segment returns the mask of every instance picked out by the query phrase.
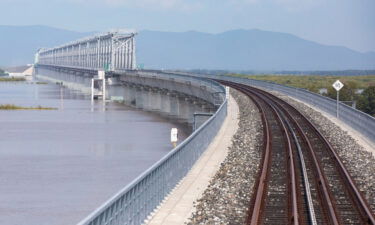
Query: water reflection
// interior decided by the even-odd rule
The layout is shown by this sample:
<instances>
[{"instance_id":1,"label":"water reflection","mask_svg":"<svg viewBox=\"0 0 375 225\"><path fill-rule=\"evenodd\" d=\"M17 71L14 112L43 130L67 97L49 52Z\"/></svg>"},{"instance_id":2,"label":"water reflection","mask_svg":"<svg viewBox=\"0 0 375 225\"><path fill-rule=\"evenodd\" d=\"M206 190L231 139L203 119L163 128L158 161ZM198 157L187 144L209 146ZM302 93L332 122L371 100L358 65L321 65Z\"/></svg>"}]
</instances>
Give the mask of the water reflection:
<instances>
[{"instance_id":1,"label":"water reflection","mask_svg":"<svg viewBox=\"0 0 375 225\"><path fill-rule=\"evenodd\" d=\"M164 119L117 103L107 102L104 106L101 101L90 102L90 96L53 84L40 84L21 82L19 83L0 83L0 104L12 104L24 106L38 106L55 107L59 110L45 111L24 110L16 111L0 111L0 224L14 225L73 224L77 222L160 158L172 149L169 141L170 129L175 126ZM180 133L183 140L185 135Z\"/></svg>"}]
</instances>

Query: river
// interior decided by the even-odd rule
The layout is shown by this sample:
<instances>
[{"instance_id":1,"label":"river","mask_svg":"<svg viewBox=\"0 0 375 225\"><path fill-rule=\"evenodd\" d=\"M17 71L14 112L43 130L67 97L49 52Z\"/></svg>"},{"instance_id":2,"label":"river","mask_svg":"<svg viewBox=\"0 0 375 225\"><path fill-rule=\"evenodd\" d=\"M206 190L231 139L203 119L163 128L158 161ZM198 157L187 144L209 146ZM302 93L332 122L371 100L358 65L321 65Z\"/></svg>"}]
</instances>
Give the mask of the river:
<instances>
[{"instance_id":1,"label":"river","mask_svg":"<svg viewBox=\"0 0 375 225\"><path fill-rule=\"evenodd\" d=\"M169 141L171 128L177 126L166 119L116 103L111 102L104 105L100 100L92 104L87 95L53 84L37 84L33 82L0 82L0 104L13 104L23 106L33 106L56 107L58 110L0 110L0 224L13 225L70 225L78 222L168 152L172 147ZM184 133L179 133L180 141L187 137Z\"/></svg>"}]
</instances>

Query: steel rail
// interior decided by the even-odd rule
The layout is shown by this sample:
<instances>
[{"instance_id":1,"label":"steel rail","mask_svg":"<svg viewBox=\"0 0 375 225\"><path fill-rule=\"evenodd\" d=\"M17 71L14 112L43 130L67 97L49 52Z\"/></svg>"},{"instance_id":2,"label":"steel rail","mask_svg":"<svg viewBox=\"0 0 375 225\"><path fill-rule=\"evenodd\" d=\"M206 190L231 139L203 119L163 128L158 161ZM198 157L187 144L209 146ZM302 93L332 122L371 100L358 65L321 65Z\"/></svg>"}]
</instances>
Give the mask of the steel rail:
<instances>
[{"instance_id":1,"label":"steel rail","mask_svg":"<svg viewBox=\"0 0 375 225\"><path fill-rule=\"evenodd\" d=\"M251 92L247 89L243 87L236 84L223 82L223 83L233 87L241 91L253 100L261 113L262 120L266 121L262 123L268 125L265 127L267 135L266 139L267 141L265 149L265 157L263 158L263 162L258 184L256 188L255 200L253 209L251 215L248 220L248 224L255 225L260 224L261 218L265 205L265 197L269 175L270 166L272 150L270 148L270 141L272 138L269 126L265 116L265 110L260 101L253 97L255 96L260 99L271 108L278 122L281 127L285 137L287 145L287 161L289 177L289 182L288 186L290 190L289 194L291 194L289 198L291 202L290 206L291 210L288 220L290 224L299 225L299 217L297 195L297 185L294 164L294 160L290 137L284 122L281 116L276 108L272 104L255 93Z\"/></svg>"},{"instance_id":2,"label":"steel rail","mask_svg":"<svg viewBox=\"0 0 375 225\"><path fill-rule=\"evenodd\" d=\"M289 121L285 120L285 122L287 125L295 141L296 147L297 147L298 155L300 160L300 164L302 169L302 173L303 181L305 189L309 214L310 222L313 225L318 225L314 208L312 195L311 192L311 186L308 177L306 165L302 151L301 145L299 144L297 136L293 129L291 123L290 125ZM285 115L284 113L284 117L288 117Z\"/></svg>"},{"instance_id":3,"label":"steel rail","mask_svg":"<svg viewBox=\"0 0 375 225\"><path fill-rule=\"evenodd\" d=\"M363 223L375 225L375 221L374 216L367 202L364 198L362 194L358 189L350 175L345 166L340 159L340 158L336 152L328 141L317 128L314 124L313 124L301 113L297 109L286 102L267 92L262 90L257 89L266 95L270 96L272 98L276 101L280 102L290 108L298 114L300 114L302 119L306 121L307 123L316 133L324 142L328 147L329 150L333 157L334 161L338 166L339 171L347 187L351 197L359 211L359 212L363 218ZM298 125L299 129L303 129ZM258 88L253 88L256 89Z\"/></svg>"},{"instance_id":4,"label":"steel rail","mask_svg":"<svg viewBox=\"0 0 375 225\"><path fill-rule=\"evenodd\" d=\"M335 151L327 140L309 120L295 108L284 101L269 93L259 89L231 82L226 81L222 83L240 90L251 97L251 93L258 96L258 98L262 98L265 103L268 99L276 104L278 109L285 113L289 119L295 126L301 138L303 138L308 147L308 150L313 159L313 163L318 175L316 183L323 203L328 213L329 223L337 225L343 223L337 212L336 203L331 193L331 189L329 185L324 171L308 137L307 137L298 121L294 118L291 112L289 114L290 108L295 115L314 132L320 142L324 147L326 154L331 155L332 160L331 164L333 165L340 177L336 182L342 182L342 190L347 191L348 195L349 202L343 204L352 204L357 211L357 216L353 217L365 224L375 224L374 217L368 204L359 191L346 168ZM309 204L309 208L314 211L310 194ZM251 215L253 219L255 207L259 207L256 199L253 211ZM310 212L310 217L314 222L314 217L313 212ZM295 134L291 128L290 130L296 139ZM256 103L259 109L260 103ZM342 211L342 213L348 212L346 208L346 211ZM285 121L288 126L290 126L287 121ZM300 150L300 146L296 148ZM272 105L271 108L275 109Z\"/></svg>"},{"instance_id":5,"label":"steel rail","mask_svg":"<svg viewBox=\"0 0 375 225\"><path fill-rule=\"evenodd\" d=\"M299 223L299 217L297 199L297 187L295 167L293 154L291 143L291 139L281 115L278 111L273 105L268 102L269 105L273 110L277 116L278 119L281 124L283 129L282 129L286 137L288 145L287 151L288 151L287 155L288 159L289 169L290 186L291 192L291 202L292 200L291 208L292 214L290 217L290 223L296 225L300 224Z\"/></svg>"},{"instance_id":6,"label":"steel rail","mask_svg":"<svg viewBox=\"0 0 375 225\"><path fill-rule=\"evenodd\" d=\"M267 185L269 173L269 168L271 157L270 158L271 153L271 149L270 145L271 139L271 134L270 127L266 118L264 109L259 103L254 101L258 108L260 112L262 120L264 133L265 134L263 139L264 141L263 157L263 162L261 165L259 178L257 180L257 184L258 185L254 186L256 191L255 198L254 206L252 212L251 221L247 224L255 224L259 222L260 218L261 211L264 205L263 201L265 197L264 196L266 192Z\"/></svg>"},{"instance_id":7,"label":"steel rail","mask_svg":"<svg viewBox=\"0 0 375 225\"><path fill-rule=\"evenodd\" d=\"M293 152L292 150L290 137L286 127L285 123L277 109L275 108L273 104L255 93L252 94L254 94L258 97L262 99L265 103L269 105L273 111L281 125L284 133L285 134L288 147L287 150L287 155L289 167L289 180L290 178L289 184L291 192L290 191L292 205L291 203L291 212L292 212L289 220L290 224L298 225L299 223L299 215L298 210L297 195L296 172L295 172Z\"/></svg>"},{"instance_id":8,"label":"steel rail","mask_svg":"<svg viewBox=\"0 0 375 225\"><path fill-rule=\"evenodd\" d=\"M270 104L276 104L278 108L274 107L277 111L279 111L283 118L284 122L287 126L292 136L295 141L295 143L300 161L300 162L302 169L302 174L305 190L307 197L307 203L309 211L310 224L314 225L318 225L317 224L314 207L312 201L311 191L307 173L306 166L303 154L302 155L302 150L297 138L296 134L293 129L292 126L288 120L289 119L293 120L295 122L294 118L290 116L286 110L276 102L269 98L266 98L271 102L273 102ZM303 140L308 141L307 137L305 135ZM262 96L260 95L261 98L265 99L266 96ZM300 128L298 124L299 123L295 123L298 127L299 128ZM299 130L300 132L303 130ZM303 132L302 133L304 136Z\"/></svg>"},{"instance_id":9,"label":"steel rail","mask_svg":"<svg viewBox=\"0 0 375 225\"><path fill-rule=\"evenodd\" d=\"M307 143L309 152L313 160L314 165L316 172L319 175L316 177L316 183L319 184L318 189L320 189L320 193L322 193L325 207L328 208L329 215L331 224L339 225L339 220L337 214L335 206L335 203L329 191L329 186L325 176L324 175L323 171L319 163L310 141L306 134L303 131L301 127L294 117L290 115L285 107L281 105L276 101L275 100L276 105L277 103L281 109L285 112L287 116L293 123L296 127L299 133L306 143ZM262 92L266 95L268 94L266 93Z\"/></svg>"}]
</instances>

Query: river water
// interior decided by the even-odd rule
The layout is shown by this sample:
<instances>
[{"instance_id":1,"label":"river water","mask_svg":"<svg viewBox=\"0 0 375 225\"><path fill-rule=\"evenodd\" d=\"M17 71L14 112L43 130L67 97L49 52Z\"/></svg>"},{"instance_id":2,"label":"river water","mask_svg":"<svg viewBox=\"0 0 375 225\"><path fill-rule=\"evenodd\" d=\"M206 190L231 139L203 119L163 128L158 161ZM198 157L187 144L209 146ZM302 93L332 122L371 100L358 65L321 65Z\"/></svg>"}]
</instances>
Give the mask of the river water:
<instances>
[{"instance_id":1,"label":"river water","mask_svg":"<svg viewBox=\"0 0 375 225\"><path fill-rule=\"evenodd\" d=\"M13 225L70 225L78 222L168 152L171 148L169 141L171 128L178 126L167 120L155 115L133 109L118 103L108 103L104 106L101 101L91 103L89 97L75 91L53 84L39 84L27 82L0 82L0 104L12 104L24 106L35 106L56 107L58 110L14 110L8 111L0 110L0 224ZM187 136L180 131L179 138L183 140Z\"/></svg>"}]
</instances>

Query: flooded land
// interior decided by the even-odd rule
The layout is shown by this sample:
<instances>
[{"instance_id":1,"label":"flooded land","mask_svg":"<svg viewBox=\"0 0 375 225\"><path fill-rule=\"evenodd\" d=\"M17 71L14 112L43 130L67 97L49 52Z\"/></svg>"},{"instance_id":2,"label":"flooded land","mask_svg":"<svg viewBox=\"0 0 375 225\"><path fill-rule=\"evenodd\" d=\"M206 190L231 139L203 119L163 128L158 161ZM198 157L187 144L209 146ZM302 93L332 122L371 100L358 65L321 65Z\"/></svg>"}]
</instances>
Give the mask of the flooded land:
<instances>
[{"instance_id":1,"label":"flooded land","mask_svg":"<svg viewBox=\"0 0 375 225\"><path fill-rule=\"evenodd\" d=\"M54 84L41 84L26 82L0 82L0 104L12 104L24 107L35 107L39 106L57 108L56 110L0 110L0 224L15 225L70 225L78 222L168 152L171 148L169 141L171 128L177 126L158 116L131 108L118 103L107 103L103 105L102 101L91 103L88 96L82 94ZM183 139L187 136L180 132L179 139Z\"/></svg>"}]
</instances>

